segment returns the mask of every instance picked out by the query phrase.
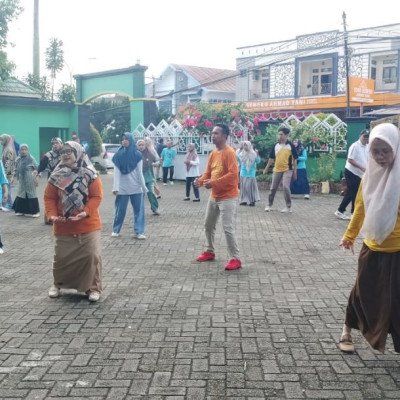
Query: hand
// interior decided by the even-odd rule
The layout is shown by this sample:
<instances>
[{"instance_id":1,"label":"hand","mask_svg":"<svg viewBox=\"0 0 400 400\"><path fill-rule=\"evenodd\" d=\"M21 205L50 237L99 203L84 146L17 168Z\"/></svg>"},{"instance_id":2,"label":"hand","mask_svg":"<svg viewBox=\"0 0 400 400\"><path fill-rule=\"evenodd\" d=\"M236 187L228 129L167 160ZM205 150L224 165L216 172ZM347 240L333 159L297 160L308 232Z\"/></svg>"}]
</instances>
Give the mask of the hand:
<instances>
[{"instance_id":1,"label":"hand","mask_svg":"<svg viewBox=\"0 0 400 400\"><path fill-rule=\"evenodd\" d=\"M7 203L8 196L8 192L3 190L2 203Z\"/></svg>"},{"instance_id":2,"label":"hand","mask_svg":"<svg viewBox=\"0 0 400 400\"><path fill-rule=\"evenodd\" d=\"M339 245L341 247L344 249L346 249L351 250L351 251L354 255L354 244L350 241L346 239L342 238Z\"/></svg>"},{"instance_id":3,"label":"hand","mask_svg":"<svg viewBox=\"0 0 400 400\"><path fill-rule=\"evenodd\" d=\"M113 193L112 191L113 195L117 196L118 195L118 191L113 191Z\"/></svg>"},{"instance_id":4,"label":"hand","mask_svg":"<svg viewBox=\"0 0 400 400\"><path fill-rule=\"evenodd\" d=\"M85 212L87 211L83 211L74 216L68 218L68 220L73 221L78 221L87 217L89 215Z\"/></svg>"},{"instance_id":5,"label":"hand","mask_svg":"<svg viewBox=\"0 0 400 400\"><path fill-rule=\"evenodd\" d=\"M201 187L200 186L200 183L197 177L193 182L194 186L197 188Z\"/></svg>"},{"instance_id":6,"label":"hand","mask_svg":"<svg viewBox=\"0 0 400 400\"><path fill-rule=\"evenodd\" d=\"M58 216L52 216L48 219L52 222L57 224L58 223L64 223L68 220L64 217Z\"/></svg>"},{"instance_id":7,"label":"hand","mask_svg":"<svg viewBox=\"0 0 400 400\"><path fill-rule=\"evenodd\" d=\"M263 171L263 175L267 175L268 173L269 168L265 168Z\"/></svg>"},{"instance_id":8,"label":"hand","mask_svg":"<svg viewBox=\"0 0 400 400\"><path fill-rule=\"evenodd\" d=\"M203 186L208 189L211 189L212 187L211 179L207 179L209 180L205 180L203 183Z\"/></svg>"},{"instance_id":9,"label":"hand","mask_svg":"<svg viewBox=\"0 0 400 400\"><path fill-rule=\"evenodd\" d=\"M297 171L295 170L294 169L292 177L293 181L296 181L297 179Z\"/></svg>"},{"instance_id":10,"label":"hand","mask_svg":"<svg viewBox=\"0 0 400 400\"><path fill-rule=\"evenodd\" d=\"M12 184L14 180L14 177L12 176L11 175L8 179L9 183Z\"/></svg>"}]
</instances>

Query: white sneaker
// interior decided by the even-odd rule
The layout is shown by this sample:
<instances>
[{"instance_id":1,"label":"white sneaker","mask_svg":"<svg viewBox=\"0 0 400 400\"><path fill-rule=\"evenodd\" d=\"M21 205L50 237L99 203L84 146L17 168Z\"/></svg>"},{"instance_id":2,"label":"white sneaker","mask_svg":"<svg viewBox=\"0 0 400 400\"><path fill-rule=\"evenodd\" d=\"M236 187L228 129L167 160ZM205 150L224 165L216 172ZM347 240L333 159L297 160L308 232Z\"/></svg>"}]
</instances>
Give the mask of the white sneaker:
<instances>
[{"instance_id":1,"label":"white sneaker","mask_svg":"<svg viewBox=\"0 0 400 400\"><path fill-rule=\"evenodd\" d=\"M2 208L1 206L1 210L5 212L9 212L12 210L8 208L7 208L3 206Z\"/></svg>"},{"instance_id":2,"label":"white sneaker","mask_svg":"<svg viewBox=\"0 0 400 400\"><path fill-rule=\"evenodd\" d=\"M163 183L164 186L167 186L167 183Z\"/></svg>"},{"instance_id":3,"label":"white sneaker","mask_svg":"<svg viewBox=\"0 0 400 400\"><path fill-rule=\"evenodd\" d=\"M22 216L25 214L21 213L15 213L16 216Z\"/></svg>"},{"instance_id":4,"label":"white sneaker","mask_svg":"<svg viewBox=\"0 0 400 400\"><path fill-rule=\"evenodd\" d=\"M287 208L289 207L285 207L285 208L281 210L281 213L292 213L292 211L291 207Z\"/></svg>"},{"instance_id":5,"label":"white sneaker","mask_svg":"<svg viewBox=\"0 0 400 400\"><path fill-rule=\"evenodd\" d=\"M310 199L310 195L308 194L307 193L304 197L304 199Z\"/></svg>"},{"instance_id":6,"label":"white sneaker","mask_svg":"<svg viewBox=\"0 0 400 400\"><path fill-rule=\"evenodd\" d=\"M3 248L0 248L0 254L3 254L4 252Z\"/></svg>"},{"instance_id":7,"label":"white sneaker","mask_svg":"<svg viewBox=\"0 0 400 400\"><path fill-rule=\"evenodd\" d=\"M49 288L48 296L51 298L55 298L59 297L60 293L59 287L58 289L55 285L52 285L50 289Z\"/></svg>"},{"instance_id":8,"label":"white sneaker","mask_svg":"<svg viewBox=\"0 0 400 400\"><path fill-rule=\"evenodd\" d=\"M266 206L264 210L267 212L273 211L271 209L271 206Z\"/></svg>"},{"instance_id":9,"label":"white sneaker","mask_svg":"<svg viewBox=\"0 0 400 400\"><path fill-rule=\"evenodd\" d=\"M134 237L135 238L139 240L145 240L146 238L147 237L143 234L135 234Z\"/></svg>"},{"instance_id":10,"label":"white sneaker","mask_svg":"<svg viewBox=\"0 0 400 400\"><path fill-rule=\"evenodd\" d=\"M175 183L172 181L170 181L170 184L173 185Z\"/></svg>"},{"instance_id":11,"label":"white sneaker","mask_svg":"<svg viewBox=\"0 0 400 400\"><path fill-rule=\"evenodd\" d=\"M112 232L111 236L114 237L119 237L120 234L115 232Z\"/></svg>"},{"instance_id":12,"label":"white sneaker","mask_svg":"<svg viewBox=\"0 0 400 400\"><path fill-rule=\"evenodd\" d=\"M35 213L37 214L32 214L31 217L34 218L38 218L40 215L40 213Z\"/></svg>"},{"instance_id":13,"label":"white sneaker","mask_svg":"<svg viewBox=\"0 0 400 400\"><path fill-rule=\"evenodd\" d=\"M334 215L340 219L345 220L350 220L350 217L341 212L337 210L338 211L335 211Z\"/></svg>"},{"instance_id":14,"label":"white sneaker","mask_svg":"<svg viewBox=\"0 0 400 400\"><path fill-rule=\"evenodd\" d=\"M100 293L96 291L90 291L89 293L88 300L92 302L97 302L100 298Z\"/></svg>"}]
</instances>

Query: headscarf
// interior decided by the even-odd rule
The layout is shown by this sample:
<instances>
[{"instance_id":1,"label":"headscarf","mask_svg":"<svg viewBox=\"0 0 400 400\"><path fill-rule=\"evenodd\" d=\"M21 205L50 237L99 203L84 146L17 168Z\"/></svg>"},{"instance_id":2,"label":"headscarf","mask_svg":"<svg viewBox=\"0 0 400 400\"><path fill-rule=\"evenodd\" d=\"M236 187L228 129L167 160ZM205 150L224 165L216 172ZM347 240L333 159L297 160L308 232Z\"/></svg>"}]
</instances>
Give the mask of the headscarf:
<instances>
[{"instance_id":1,"label":"headscarf","mask_svg":"<svg viewBox=\"0 0 400 400\"><path fill-rule=\"evenodd\" d=\"M255 161L257 157L257 153L253 150L252 145L250 141L243 141L243 149L239 154L238 156L241 164L245 165L247 172L249 172ZM244 146L246 143L248 147L247 151Z\"/></svg>"},{"instance_id":2,"label":"headscarf","mask_svg":"<svg viewBox=\"0 0 400 400\"><path fill-rule=\"evenodd\" d=\"M198 157L195 145L193 144L195 143L188 143L188 145L192 145L194 150L190 151L188 149L186 159L185 161L189 161L190 162L186 164L186 168L188 172L189 171L191 167L190 161L195 161L197 158Z\"/></svg>"},{"instance_id":3,"label":"headscarf","mask_svg":"<svg viewBox=\"0 0 400 400\"><path fill-rule=\"evenodd\" d=\"M51 173L59 162L60 160L60 150L54 150L52 149L46 153L45 156L47 157L48 161L48 162L47 166L50 172ZM57 142L62 145L63 145L63 143L62 139L58 137L54 137L51 141L51 143Z\"/></svg>"},{"instance_id":4,"label":"headscarf","mask_svg":"<svg viewBox=\"0 0 400 400\"><path fill-rule=\"evenodd\" d=\"M29 152L29 148L27 144L22 144L21 143L20 148L21 149L25 147L28 151L27 155L25 156L20 155L16 160L16 170L15 174L18 180L22 180L24 177L26 173L31 173L31 172L28 167L33 167L32 170L38 169L37 168L37 164L35 159L31 156Z\"/></svg>"},{"instance_id":5,"label":"headscarf","mask_svg":"<svg viewBox=\"0 0 400 400\"><path fill-rule=\"evenodd\" d=\"M113 156L112 161L117 168L121 171L121 173L125 175L132 172L136 167L138 163L143 159L142 155L136 147L134 139L133 134L129 132L125 132L123 136L125 136L129 142L129 146L127 147L121 146L118 150Z\"/></svg>"},{"instance_id":6,"label":"headscarf","mask_svg":"<svg viewBox=\"0 0 400 400\"><path fill-rule=\"evenodd\" d=\"M15 161L16 157L16 153L14 145L14 142L11 136L7 134L2 134L0 137L2 139L3 143L2 160L4 165L6 165L6 161L8 160Z\"/></svg>"},{"instance_id":7,"label":"headscarf","mask_svg":"<svg viewBox=\"0 0 400 400\"><path fill-rule=\"evenodd\" d=\"M76 158L76 162L71 166L64 165L60 162L50 176L48 182L57 187L62 191L62 202L63 216L67 218L72 215L81 212L87 202L89 191L88 186L98 177L93 166L88 160L83 148L79 143L72 141L68 141L64 143L69 146L70 146Z\"/></svg>"},{"instance_id":8,"label":"headscarf","mask_svg":"<svg viewBox=\"0 0 400 400\"><path fill-rule=\"evenodd\" d=\"M365 216L362 231L366 239L370 240L374 240L380 245L393 230L397 220L400 198L400 136L399 129L390 123L382 123L373 128L369 138L370 150L375 139L380 139L386 142L392 149L394 158L392 166L387 168L382 167L370 156L363 178L363 197L365 212Z\"/></svg>"},{"instance_id":9,"label":"headscarf","mask_svg":"<svg viewBox=\"0 0 400 400\"><path fill-rule=\"evenodd\" d=\"M143 172L150 171L153 167L153 163L157 162L159 159L158 155L155 149L154 148L152 141L150 138L146 137L146 138L138 140L136 144L138 146L139 142L143 142L145 146L144 150L142 151L139 150L141 153L143 161Z\"/></svg>"},{"instance_id":10,"label":"headscarf","mask_svg":"<svg viewBox=\"0 0 400 400\"><path fill-rule=\"evenodd\" d=\"M297 140L297 146L295 146L297 153L297 154L299 158L302 154L304 149L304 146L300 140L301 139L294 139Z\"/></svg>"}]
</instances>

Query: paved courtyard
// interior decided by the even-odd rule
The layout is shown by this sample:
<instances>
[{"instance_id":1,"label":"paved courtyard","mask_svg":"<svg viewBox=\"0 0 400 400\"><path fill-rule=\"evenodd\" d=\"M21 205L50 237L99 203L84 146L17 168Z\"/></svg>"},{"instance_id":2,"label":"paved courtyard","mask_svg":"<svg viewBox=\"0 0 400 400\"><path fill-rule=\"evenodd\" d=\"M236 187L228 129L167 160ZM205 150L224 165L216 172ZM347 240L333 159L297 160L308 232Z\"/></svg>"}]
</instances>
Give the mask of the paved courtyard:
<instances>
[{"instance_id":1,"label":"paved courtyard","mask_svg":"<svg viewBox=\"0 0 400 400\"><path fill-rule=\"evenodd\" d=\"M337 247L347 222L336 219L333 214L341 199L335 195L314 195L310 201L299 198L293 200L294 214L264 213L267 192L261 191L262 202L253 207L238 206L236 229L242 256L243 269L228 272L222 269L227 260L226 244L219 224L217 232L219 250L215 262L197 263L194 258L204 249L203 222L208 192L201 188L201 203L184 202L184 183L162 188L161 216L152 216L146 199L146 241L137 241L132 236L132 213L130 209L120 238L110 238L113 212L112 175L102 176L105 196L101 207L103 256L104 292L99 303L90 304L84 295L64 292L59 299L48 299L47 292L52 280L53 237L49 226L44 225L42 218L34 219L1 212L0 220L5 253L0 256L0 399L112 399L400 399L400 359L389 339L385 356L371 350L358 331L354 336L357 352L353 355L342 355L337 346L348 295L355 278L357 257ZM277 192L276 209L283 209L283 194ZM43 178L39 187L41 198L45 182Z\"/></svg>"}]
</instances>

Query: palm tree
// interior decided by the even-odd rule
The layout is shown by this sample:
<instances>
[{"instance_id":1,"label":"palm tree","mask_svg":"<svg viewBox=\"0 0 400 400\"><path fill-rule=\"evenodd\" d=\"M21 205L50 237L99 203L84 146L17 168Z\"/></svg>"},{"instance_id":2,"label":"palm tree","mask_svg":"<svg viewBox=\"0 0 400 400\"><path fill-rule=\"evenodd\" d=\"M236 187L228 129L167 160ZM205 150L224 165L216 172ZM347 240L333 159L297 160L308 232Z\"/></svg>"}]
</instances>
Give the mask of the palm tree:
<instances>
[{"instance_id":1,"label":"palm tree","mask_svg":"<svg viewBox=\"0 0 400 400\"><path fill-rule=\"evenodd\" d=\"M51 38L49 47L46 50L46 68L50 71L51 75L52 84L51 95L51 100L55 99L54 98L54 82L57 72L59 72L63 69L64 63L64 52L62 48L63 44L62 40L59 40L55 38Z\"/></svg>"},{"instance_id":2,"label":"palm tree","mask_svg":"<svg viewBox=\"0 0 400 400\"><path fill-rule=\"evenodd\" d=\"M40 63L39 42L39 0L34 0L34 22L33 43L33 75L40 76Z\"/></svg>"}]
</instances>

